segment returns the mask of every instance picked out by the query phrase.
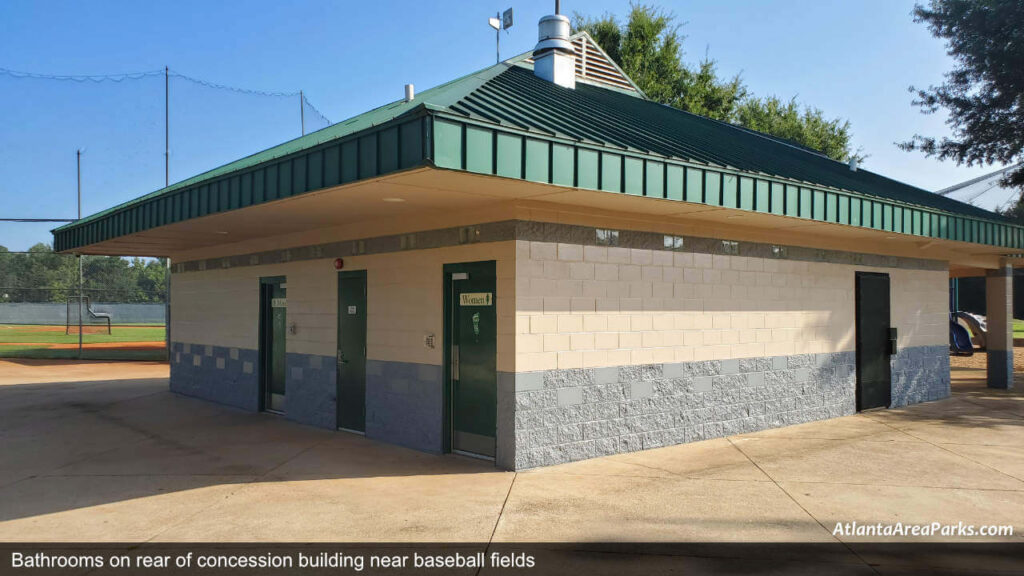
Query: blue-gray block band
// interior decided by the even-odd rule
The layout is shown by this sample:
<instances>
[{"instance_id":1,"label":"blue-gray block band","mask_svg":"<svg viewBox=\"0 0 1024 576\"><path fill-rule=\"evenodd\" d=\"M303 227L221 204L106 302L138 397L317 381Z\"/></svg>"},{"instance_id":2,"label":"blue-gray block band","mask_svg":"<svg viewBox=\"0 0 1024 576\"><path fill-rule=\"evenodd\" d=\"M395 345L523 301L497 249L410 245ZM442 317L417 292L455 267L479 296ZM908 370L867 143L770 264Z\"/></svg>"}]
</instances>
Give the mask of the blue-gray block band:
<instances>
[{"instance_id":1,"label":"blue-gray block band","mask_svg":"<svg viewBox=\"0 0 1024 576\"><path fill-rule=\"evenodd\" d=\"M421 450L440 453L443 449L443 400L442 367L437 365L376 360L367 360L366 371L366 437Z\"/></svg>"},{"instance_id":2,"label":"blue-gray block band","mask_svg":"<svg viewBox=\"0 0 1024 576\"><path fill-rule=\"evenodd\" d=\"M171 342L170 388L172 392L204 399L254 412L259 409L259 387L257 366L258 354L256 350Z\"/></svg>"},{"instance_id":3,"label":"blue-gray block band","mask_svg":"<svg viewBox=\"0 0 1024 576\"><path fill-rule=\"evenodd\" d=\"M989 388L1000 389L1013 389L1013 350L997 350L990 348L987 351L987 384Z\"/></svg>"},{"instance_id":4,"label":"blue-gray block band","mask_svg":"<svg viewBox=\"0 0 1024 576\"><path fill-rule=\"evenodd\" d=\"M336 380L337 370L334 356L328 356L294 353L286 353L286 374L285 417L294 421L323 428L337 429L337 391Z\"/></svg>"}]
</instances>

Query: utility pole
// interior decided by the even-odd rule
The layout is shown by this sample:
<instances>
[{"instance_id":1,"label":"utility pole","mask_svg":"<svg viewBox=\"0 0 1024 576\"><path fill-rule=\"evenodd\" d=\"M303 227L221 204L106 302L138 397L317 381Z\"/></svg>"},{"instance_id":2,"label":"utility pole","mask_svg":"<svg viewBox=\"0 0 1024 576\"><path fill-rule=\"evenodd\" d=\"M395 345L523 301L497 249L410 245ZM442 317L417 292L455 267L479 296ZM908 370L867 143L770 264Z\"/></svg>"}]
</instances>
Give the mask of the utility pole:
<instances>
[{"instance_id":1,"label":"utility pole","mask_svg":"<svg viewBox=\"0 0 1024 576\"><path fill-rule=\"evenodd\" d=\"M83 300L84 296L83 291L83 267L82 254L77 254L79 275L78 280L78 322L79 326L78 341L78 358L82 359L83 349ZM81 148L76 151L76 169L77 191L77 217L80 221L82 216L81 203Z\"/></svg>"},{"instance_id":2,"label":"utility pole","mask_svg":"<svg viewBox=\"0 0 1024 576\"><path fill-rule=\"evenodd\" d=\"M302 90L299 91L300 101L300 113L301 133L304 137L305 133L304 112L304 95Z\"/></svg>"}]
</instances>

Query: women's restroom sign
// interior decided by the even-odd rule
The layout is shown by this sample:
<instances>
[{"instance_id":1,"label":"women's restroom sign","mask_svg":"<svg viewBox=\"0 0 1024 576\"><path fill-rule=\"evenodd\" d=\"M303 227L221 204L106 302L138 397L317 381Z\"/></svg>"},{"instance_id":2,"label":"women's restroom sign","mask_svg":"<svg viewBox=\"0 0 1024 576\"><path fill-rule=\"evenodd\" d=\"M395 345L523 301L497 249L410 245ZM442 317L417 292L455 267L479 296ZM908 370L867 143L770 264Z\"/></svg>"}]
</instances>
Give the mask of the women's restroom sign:
<instances>
[{"instance_id":1,"label":"women's restroom sign","mask_svg":"<svg viewBox=\"0 0 1024 576\"><path fill-rule=\"evenodd\" d=\"M491 306L493 303L493 294L489 292L487 293L464 293L460 294L460 306Z\"/></svg>"}]
</instances>

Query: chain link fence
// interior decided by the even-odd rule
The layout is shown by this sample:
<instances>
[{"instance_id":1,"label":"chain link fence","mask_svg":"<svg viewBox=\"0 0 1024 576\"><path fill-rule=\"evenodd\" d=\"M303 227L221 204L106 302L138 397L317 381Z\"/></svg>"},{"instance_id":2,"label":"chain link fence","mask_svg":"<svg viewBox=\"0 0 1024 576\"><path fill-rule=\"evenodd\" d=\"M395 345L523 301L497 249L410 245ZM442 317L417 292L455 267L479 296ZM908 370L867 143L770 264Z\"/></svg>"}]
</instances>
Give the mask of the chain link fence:
<instances>
[{"instance_id":1,"label":"chain link fence","mask_svg":"<svg viewBox=\"0 0 1024 576\"><path fill-rule=\"evenodd\" d=\"M40 244L25 252L11 252L0 249L0 358L24 358L47 359L73 358L123 360L166 360L167 314L167 269L164 260L102 256L79 257L53 253L48 246Z\"/></svg>"}]
</instances>

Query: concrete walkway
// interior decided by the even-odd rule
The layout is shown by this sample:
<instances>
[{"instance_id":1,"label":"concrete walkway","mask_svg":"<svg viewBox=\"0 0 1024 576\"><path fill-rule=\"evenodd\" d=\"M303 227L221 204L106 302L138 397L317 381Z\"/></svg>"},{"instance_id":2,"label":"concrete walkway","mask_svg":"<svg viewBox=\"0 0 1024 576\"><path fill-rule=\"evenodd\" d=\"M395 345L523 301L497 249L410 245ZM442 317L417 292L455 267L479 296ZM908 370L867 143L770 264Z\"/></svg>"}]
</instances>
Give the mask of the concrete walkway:
<instances>
[{"instance_id":1,"label":"concrete walkway","mask_svg":"<svg viewBox=\"0 0 1024 576\"><path fill-rule=\"evenodd\" d=\"M986 390L975 371L955 374L957 391L953 399L903 409L874 412L769 431L516 473L498 472L488 463L452 456L436 456L374 442L362 437L300 426L274 416L247 413L168 393L165 366L128 367L129 380L109 380L119 372L106 368L107 379L68 383L32 383L34 366L0 363L0 541L667 541L856 542L865 538L832 536L836 522L1014 525L1013 542L1024 541L1024 393Z\"/></svg>"}]
</instances>

